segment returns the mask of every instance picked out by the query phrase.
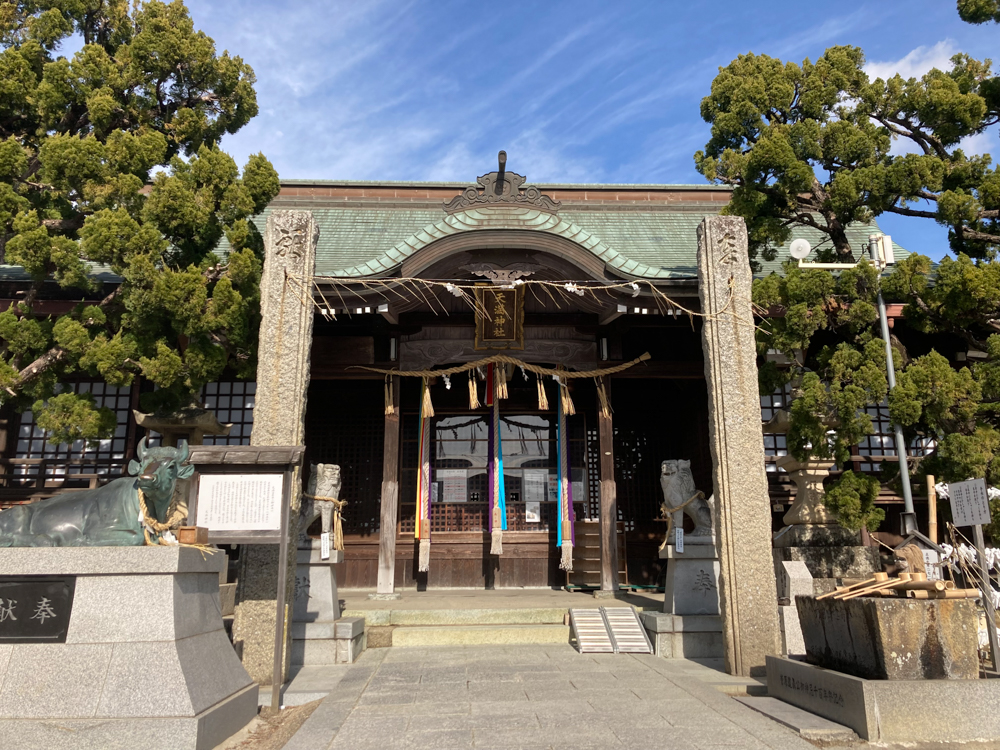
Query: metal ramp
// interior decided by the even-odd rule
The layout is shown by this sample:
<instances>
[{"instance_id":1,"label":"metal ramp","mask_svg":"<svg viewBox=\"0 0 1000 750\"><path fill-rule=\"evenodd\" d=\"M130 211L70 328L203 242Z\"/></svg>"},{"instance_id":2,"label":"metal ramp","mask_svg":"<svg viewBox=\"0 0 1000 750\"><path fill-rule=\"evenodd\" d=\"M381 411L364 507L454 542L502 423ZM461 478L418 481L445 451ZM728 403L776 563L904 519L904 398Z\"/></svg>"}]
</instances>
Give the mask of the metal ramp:
<instances>
[{"instance_id":1,"label":"metal ramp","mask_svg":"<svg viewBox=\"0 0 1000 750\"><path fill-rule=\"evenodd\" d=\"M635 610L631 607L602 607L593 609L570 609L570 621L572 634L575 638L578 651L582 653L653 653L652 646Z\"/></svg>"}]
</instances>

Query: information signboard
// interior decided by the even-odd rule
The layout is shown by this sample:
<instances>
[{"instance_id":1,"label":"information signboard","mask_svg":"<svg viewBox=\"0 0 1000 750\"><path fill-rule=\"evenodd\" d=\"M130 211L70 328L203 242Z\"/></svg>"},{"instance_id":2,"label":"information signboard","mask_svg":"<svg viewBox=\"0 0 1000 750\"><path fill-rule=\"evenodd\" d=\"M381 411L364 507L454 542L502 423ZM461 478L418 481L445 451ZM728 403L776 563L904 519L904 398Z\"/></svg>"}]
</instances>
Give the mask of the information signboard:
<instances>
[{"instance_id":1,"label":"information signboard","mask_svg":"<svg viewBox=\"0 0 1000 750\"><path fill-rule=\"evenodd\" d=\"M949 483L949 496L954 524L959 527L990 524L990 512L986 484L984 479L975 479L969 481Z\"/></svg>"},{"instance_id":2,"label":"information signboard","mask_svg":"<svg viewBox=\"0 0 1000 750\"><path fill-rule=\"evenodd\" d=\"M196 525L207 528L213 532L280 531L281 525L283 474L203 474L199 480Z\"/></svg>"}]
</instances>

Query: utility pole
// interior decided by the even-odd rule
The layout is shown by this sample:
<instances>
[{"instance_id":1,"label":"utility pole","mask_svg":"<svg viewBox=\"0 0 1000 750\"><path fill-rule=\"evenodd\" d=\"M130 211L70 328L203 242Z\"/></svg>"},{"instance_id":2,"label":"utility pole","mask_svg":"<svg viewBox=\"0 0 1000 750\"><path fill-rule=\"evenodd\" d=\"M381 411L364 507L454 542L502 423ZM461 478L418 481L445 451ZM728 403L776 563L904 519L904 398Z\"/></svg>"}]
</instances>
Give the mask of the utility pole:
<instances>
[{"instance_id":1,"label":"utility pole","mask_svg":"<svg viewBox=\"0 0 1000 750\"><path fill-rule=\"evenodd\" d=\"M894 423L895 446L899 464L904 504L904 512L901 516L902 526L902 536L907 536L917 530L907 459L908 453L903 431L900 425ZM880 320L881 332L885 347L888 385L890 394L896 385L893 354L885 304L879 284L877 296L877 304ZM869 237L869 255L878 270L878 277L880 282L884 263L878 252L879 236L874 235Z\"/></svg>"}]
</instances>

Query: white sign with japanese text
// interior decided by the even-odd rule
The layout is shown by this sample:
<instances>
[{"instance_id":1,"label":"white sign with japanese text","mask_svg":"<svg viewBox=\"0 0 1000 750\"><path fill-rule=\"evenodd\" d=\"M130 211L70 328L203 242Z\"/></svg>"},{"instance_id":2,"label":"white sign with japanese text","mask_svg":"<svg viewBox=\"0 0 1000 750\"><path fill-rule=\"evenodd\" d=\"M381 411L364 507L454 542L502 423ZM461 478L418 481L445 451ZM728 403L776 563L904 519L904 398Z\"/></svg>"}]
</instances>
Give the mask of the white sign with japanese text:
<instances>
[{"instance_id":1,"label":"white sign with japanese text","mask_svg":"<svg viewBox=\"0 0 1000 750\"><path fill-rule=\"evenodd\" d=\"M984 479L975 479L967 481L950 483L948 489L954 524L959 527L990 524L990 512L986 484Z\"/></svg>"},{"instance_id":2,"label":"white sign with japanese text","mask_svg":"<svg viewBox=\"0 0 1000 750\"><path fill-rule=\"evenodd\" d=\"M197 526L207 527L211 531L281 531L281 519L283 474L202 474L199 481L197 511Z\"/></svg>"}]
</instances>

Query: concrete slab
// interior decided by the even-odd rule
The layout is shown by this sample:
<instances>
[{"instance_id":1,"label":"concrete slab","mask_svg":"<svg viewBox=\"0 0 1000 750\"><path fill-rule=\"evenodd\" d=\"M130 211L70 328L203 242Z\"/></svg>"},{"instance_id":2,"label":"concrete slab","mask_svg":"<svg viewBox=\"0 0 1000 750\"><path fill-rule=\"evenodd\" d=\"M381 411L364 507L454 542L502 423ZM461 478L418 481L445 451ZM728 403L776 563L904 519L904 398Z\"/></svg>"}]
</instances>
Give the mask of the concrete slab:
<instances>
[{"instance_id":1,"label":"concrete slab","mask_svg":"<svg viewBox=\"0 0 1000 750\"><path fill-rule=\"evenodd\" d=\"M821 717L773 697L760 697L746 696L735 698L741 703L785 726L797 732L806 740L835 743L853 742L859 738L852 729Z\"/></svg>"}]
</instances>

